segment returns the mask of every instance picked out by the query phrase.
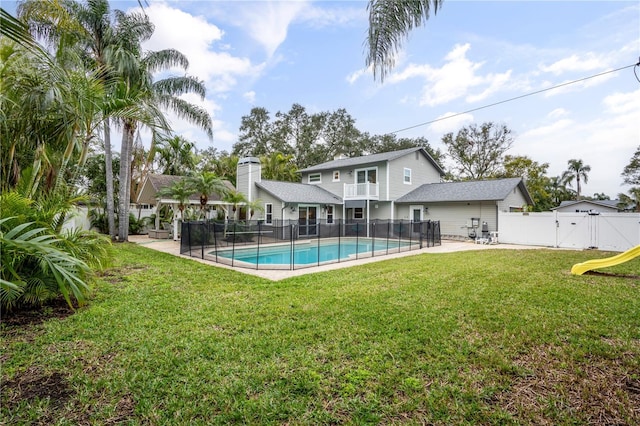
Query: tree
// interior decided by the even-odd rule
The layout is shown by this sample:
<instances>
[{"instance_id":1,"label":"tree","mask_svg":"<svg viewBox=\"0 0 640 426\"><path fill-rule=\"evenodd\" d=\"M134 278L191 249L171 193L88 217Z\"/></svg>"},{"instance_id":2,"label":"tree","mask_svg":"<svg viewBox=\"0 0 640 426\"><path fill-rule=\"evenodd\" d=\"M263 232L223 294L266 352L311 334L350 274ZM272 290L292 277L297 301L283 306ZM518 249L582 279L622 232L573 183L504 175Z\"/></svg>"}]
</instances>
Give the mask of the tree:
<instances>
[{"instance_id":1,"label":"tree","mask_svg":"<svg viewBox=\"0 0 640 426\"><path fill-rule=\"evenodd\" d=\"M234 217L233 218L234 220L238 220L238 205L245 205L248 201L246 197L243 193L237 191L231 190L227 191L222 200L232 205L232 209Z\"/></svg>"},{"instance_id":2,"label":"tree","mask_svg":"<svg viewBox=\"0 0 640 426\"><path fill-rule=\"evenodd\" d=\"M157 192L158 195L169 198L178 202L178 208L180 212L180 217L182 220L185 207L188 202L190 197L196 192L193 187L190 183L186 177L175 182L170 186L162 188Z\"/></svg>"},{"instance_id":3,"label":"tree","mask_svg":"<svg viewBox=\"0 0 640 426\"><path fill-rule=\"evenodd\" d=\"M554 207L559 206L561 202L572 199L573 195L572 191L567 188L564 179L560 176L550 177L547 186L547 191L549 194Z\"/></svg>"},{"instance_id":4,"label":"tree","mask_svg":"<svg viewBox=\"0 0 640 426\"><path fill-rule=\"evenodd\" d=\"M159 166L162 174L173 175L186 175L192 172L196 168L194 151L195 147L195 143L191 142L180 136L174 136L174 137L162 139L155 148L158 159Z\"/></svg>"},{"instance_id":5,"label":"tree","mask_svg":"<svg viewBox=\"0 0 640 426\"><path fill-rule=\"evenodd\" d=\"M187 68L189 63L185 56L176 50L166 49L161 51L145 53L140 59L138 68L128 73L124 78L127 90L131 92L131 95L147 113L141 118L132 117L123 119L123 132L121 148L119 227L118 237L120 241L126 241L128 233L128 216L130 196L130 156L134 135L138 125L146 125L155 130L170 130L160 109L168 109L173 111L180 117L186 119L206 131L207 135L212 139L212 123L211 118L207 111L178 97L187 93L194 93L204 98L206 89L203 82L190 76L170 77L153 82L152 74L176 66Z\"/></svg>"},{"instance_id":6,"label":"tree","mask_svg":"<svg viewBox=\"0 0 640 426\"><path fill-rule=\"evenodd\" d=\"M225 179L229 181L235 186L236 184L237 172L237 168L239 157L235 155L232 155L224 152L217 160L214 166L214 173L222 179Z\"/></svg>"},{"instance_id":7,"label":"tree","mask_svg":"<svg viewBox=\"0 0 640 426\"><path fill-rule=\"evenodd\" d=\"M395 56L402 46L402 42L407 38L411 30L424 24L429 19L431 10L435 13L442 7L443 0L369 0L368 8L369 16L369 28L365 46L367 52L366 65L372 67L375 79L378 75L381 82L395 64Z\"/></svg>"},{"instance_id":8,"label":"tree","mask_svg":"<svg viewBox=\"0 0 640 426\"><path fill-rule=\"evenodd\" d=\"M534 211L544 211L554 207L551 195L547 191L549 179L546 175L549 164L545 163L540 164L526 156L515 156L505 155L503 165L503 172L498 176L508 178L519 177L523 179L534 202Z\"/></svg>"},{"instance_id":9,"label":"tree","mask_svg":"<svg viewBox=\"0 0 640 426\"><path fill-rule=\"evenodd\" d=\"M618 204L618 208L622 210L627 210L629 209L636 212L640 212L640 187L632 187L627 194L622 193L618 194L618 198L620 201Z\"/></svg>"},{"instance_id":10,"label":"tree","mask_svg":"<svg viewBox=\"0 0 640 426\"><path fill-rule=\"evenodd\" d=\"M628 165L623 169L622 175L625 184L634 185L640 185L640 145L639 145L631 159Z\"/></svg>"},{"instance_id":11,"label":"tree","mask_svg":"<svg viewBox=\"0 0 640 426\"><path fill-rule=\"evenodd\" d=\"M241 157L266 155L272 148L272 125L270 121L269 113L265 108L259 107L255 107L251 109L249 116L243 116L241 120L239 139L237 143L233 145L233 149L232 154Z\"/></svg>"},{"instance_id":12,"label":"tree","mask_svg":"<svg viewBox=\"0 0 640 426\"><path fill-rule=\"evenodd\" d=\"M299 181L298 169L294 161L293 155L285 155L279 152L275 152L267 156L260 157L262 169L262 178L269 180L295 182Z\"/></svg>"},{"instance_id":13,"label":"tree","mask_svg":"<svg viewBox=\"0 0 640 426\"><path fill-rule=\"evenodd\" d=\"M577 195L577 200L581 200L581 179L586 183L588 182L588 174L591 170L591 167L589 165L585 165L583 161L578 159L572 159L568 161L568 170L565 171L562 176L563 180L570 186L574 179L577 183L576 187Z\"/></svg>"},{"instance_id":14,"label":"tree","mask_svg":"<svg viewBox=\"0 0 640 426\"><path fill-rule=\"evenodd\" d=\"M213 194L218 194L222 199L229 192L229 188L225 185L224 181L213 173L209 172L202 172L187 179L188 186L194 191L191 193L197 193L200 197L201 211L202 213L208 202L209 196Z\"/></svg>"},{"instance_id":15,"label":"tree","mask_svg":"<svg viewBox=\"0 0 640 426\"><path fill-rule=\"evenodd\" d=\"M105 160L105 169L108 177L112 174L112 160L110 130L110 118L115 115L130 116L134 114L140 115L137 102L130 102L129 92L123 88L118 79L128 70L135 68L138 61L140 40L150 37L153 31L153 26L145 14L125 14L117 10L112 13L108 0L92 0L85 4L75 1L56 1L26 0L18 6L19 15L27 19L36 34L43 38L61 54L65 60L79 58L82 64L98 73L99 79L105 87L107 98L103 106L103 125ZM111 181L107 178L107 203L109 234L115 239L114 190Z\"/></svg>"},{"instance_id":16,"label":"tree","mask_svg":"<svg viewBox=\"0 0 640 426\"><path fill-rule=\"evenodd\" d=\"M473 180L491 178L498 174L502 165L503 155L513 144L512 131L503 124L496 124L492 122L486 122L479 126L472 124L459 130L454 139L453 133L444 134L441 141L446 145L450 158L456 163L454 167L458 173L458 178Z\"/></svg>"}]
</instances>

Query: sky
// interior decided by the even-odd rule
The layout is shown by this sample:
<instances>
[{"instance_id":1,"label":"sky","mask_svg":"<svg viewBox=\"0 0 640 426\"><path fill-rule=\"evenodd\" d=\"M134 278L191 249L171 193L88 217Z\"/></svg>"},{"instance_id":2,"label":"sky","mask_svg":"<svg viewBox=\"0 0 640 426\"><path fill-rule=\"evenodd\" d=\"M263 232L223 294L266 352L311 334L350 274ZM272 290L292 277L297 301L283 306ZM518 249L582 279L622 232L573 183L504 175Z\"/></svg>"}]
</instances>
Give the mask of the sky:
<instances>
[{"instance_id":1,"label":"sky","mask_svg":"<svg viewBox=\"0 0 640 426\"><path fill-rule=\"evenodd\" d=\"M504 124L515 133L514 144L507 154L528 156L535 161L549 164L548 176L557 176L567 169L568 159L580 159L592 168L582 194L604 193L613 198L630 187L622 185L621 173L640 144L640 85L632 67L529 96L522 96L640 62L640 1L467 1L445 0L441 9L424 26L411 32L384 83L374 80L372 71L365 67L364 42L368 27L367 1L170 1L148 0L145 9L157 30L143 48L153 50L173 48L185 54L191 63L187 73L206 82L207 98L187 97L211 112L214 125L213 141L191 124L172 118L174 132L194 142L200 150L212 146L229 152L237 140L242 117L250 114L252 107L264 107L273 119L277 112L288 112L295 102L311 113L344 109L355 119L358 130L372 134L396 133L398 137L426 137L433 148L447 151L440 138L447 132L456 132L464 126L491 121ZM141 10L137 1L111 1L111 9ZM640 78L640 66L634 69Z\"/></svg>"}]
</instances>

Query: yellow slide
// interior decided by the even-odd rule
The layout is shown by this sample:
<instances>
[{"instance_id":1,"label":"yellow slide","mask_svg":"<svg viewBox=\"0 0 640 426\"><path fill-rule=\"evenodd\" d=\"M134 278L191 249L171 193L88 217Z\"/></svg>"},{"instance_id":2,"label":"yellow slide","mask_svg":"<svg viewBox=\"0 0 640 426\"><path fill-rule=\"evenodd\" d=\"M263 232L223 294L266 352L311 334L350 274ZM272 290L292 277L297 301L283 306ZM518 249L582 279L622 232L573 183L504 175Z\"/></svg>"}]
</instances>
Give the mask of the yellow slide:
<instances>
[{"instance_id":1,"label":"yellow slide","mask_svg":"<svg viewBox=\"0 0 640 426\"><path fill-rule=\"evenodd\" d=\"M587 261L573 265L571 273L575 275L581 275L590 270L614 266L628 261L640 256L640 244L638 246L612 257Z\"/></svg>"}]
</instances>

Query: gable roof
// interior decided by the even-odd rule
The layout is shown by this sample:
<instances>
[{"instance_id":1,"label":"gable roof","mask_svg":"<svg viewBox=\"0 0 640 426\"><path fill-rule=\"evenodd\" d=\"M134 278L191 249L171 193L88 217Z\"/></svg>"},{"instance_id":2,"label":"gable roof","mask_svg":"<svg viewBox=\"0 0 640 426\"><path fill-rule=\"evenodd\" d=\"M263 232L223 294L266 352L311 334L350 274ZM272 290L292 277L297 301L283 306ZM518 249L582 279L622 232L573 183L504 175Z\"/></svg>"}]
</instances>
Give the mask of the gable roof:
<instances>
[{"instance_id":1,"label":"gable roof","mask_svg":"<svg viewBox=\"0 0 640 426\"><path fill-rule=\"evenodd\" d=\"M395 203L417 203L440 202L483 201L497 201L504 200L514 188L518 187L529 204L533 204L533 201L524 184L522 178L507 178L505 179L471 181L440 183L424 184L407 194L399 198Z\"/></svg>"},{"instance_id":2,"label":"gable roof","mask_svg":"<svg viewBox=\"0 0 640 426\"><path fill-rule=\"evenodd\" d=\"M275 197L287 203L302 203L325 204L342 204L343 202L341 198L318 186L300 183L275 181L267 180L263 180L260 182L255 182L256 186L266 191Z\"/></svg>"},{"instance_id":3,"label":"gable roof","mask_svg":"<svg viewBox=\"0 0 640 426\"><path fill-rule=\"evenodd\" d=\"M560 208L569 207L581 203L585 203L592 204L596 206L605 207L614 209L618 209L619 200L566 200L561 202L559 206L558 206L550 210L555 210Z\"/></svg>"},{"instance_id":4,"label":"gable roof","mask_svg":"<svg viewBox=\"0 0 640 426\"><path fill-rule=\"evenodd\" d=\"M394 160L417 151L420 151L436 169L440 174L441 176L445 174L444 170L437 163L425 149L420 147L414 147L406 149L357 157L338 159L333 160L299 170L300 173L328 170L332 170L357 166L362 165Z\"/></svg>"}]
</instances>

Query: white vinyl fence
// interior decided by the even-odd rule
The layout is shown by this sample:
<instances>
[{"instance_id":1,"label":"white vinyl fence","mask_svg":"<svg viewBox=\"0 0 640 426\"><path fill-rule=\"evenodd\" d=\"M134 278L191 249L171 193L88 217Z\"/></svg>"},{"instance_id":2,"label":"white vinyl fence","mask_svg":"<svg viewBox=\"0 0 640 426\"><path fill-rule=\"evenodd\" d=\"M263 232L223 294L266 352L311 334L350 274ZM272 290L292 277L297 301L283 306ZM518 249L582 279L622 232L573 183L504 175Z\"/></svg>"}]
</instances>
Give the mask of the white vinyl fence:
<instances>
[{"instance_id":1,"label":"white vinyl fence","mask_svg":"<svg viewBox=\"0 0 640 426\"><path fill-rule=\"evenodd\" d=\"M579 249L596 248L602 250L623 252L640 244L640 213L580 213L558 212L522 213L505 213L501 212L498 216L499 230L499 242L504 243Z\"/></svg>"}]
</instances>

